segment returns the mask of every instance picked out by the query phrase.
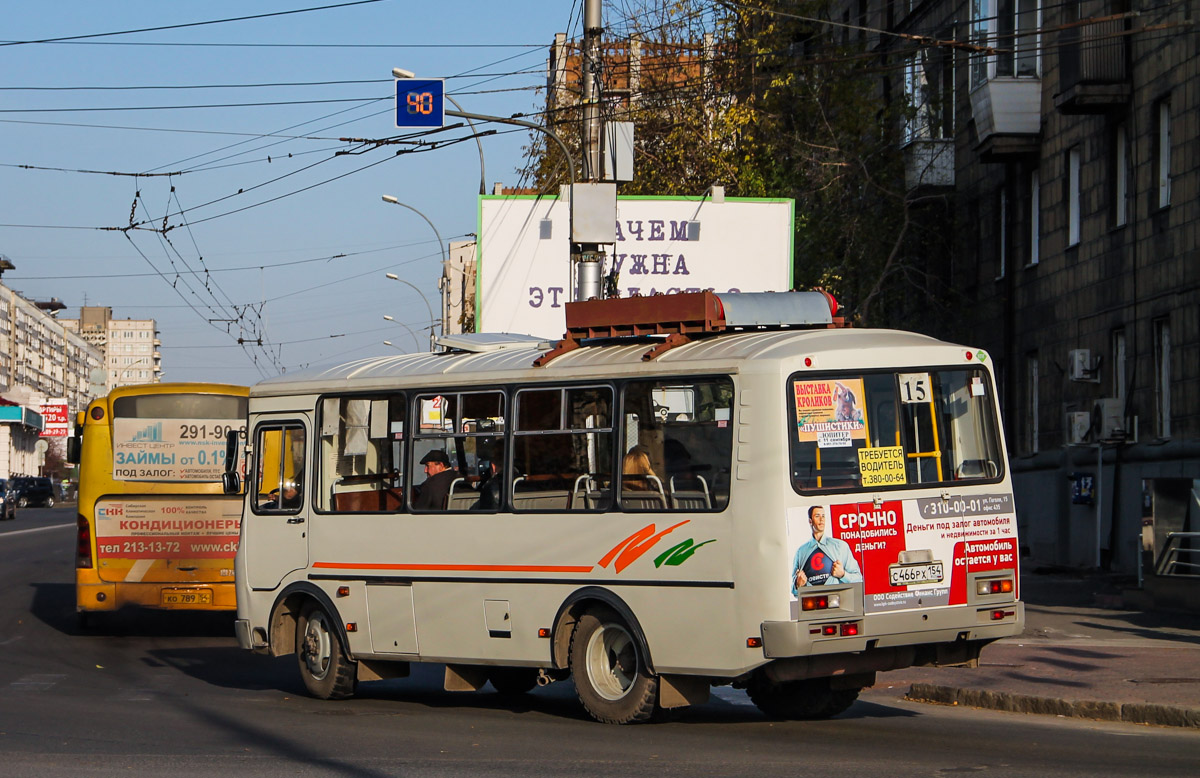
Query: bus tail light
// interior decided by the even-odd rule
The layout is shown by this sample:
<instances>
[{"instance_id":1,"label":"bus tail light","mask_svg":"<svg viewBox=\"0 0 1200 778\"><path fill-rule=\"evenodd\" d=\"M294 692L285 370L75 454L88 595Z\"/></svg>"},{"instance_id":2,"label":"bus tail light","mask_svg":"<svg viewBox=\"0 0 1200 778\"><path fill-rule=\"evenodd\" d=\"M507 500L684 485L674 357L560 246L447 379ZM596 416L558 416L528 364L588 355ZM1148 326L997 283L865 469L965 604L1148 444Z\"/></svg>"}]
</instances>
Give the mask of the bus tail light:
<instances>
[{"instance_id":1,"label":"bus tail light","mask_svg":"<svg viewBox=\"0 0 1200 778\"><path fill-rule=\"evenodd\" d=\"M1007 617L1011 617L1015 616L1015 611L995 610L991 612L991 620L1002 620Z\"/></svg>"},{"instance_id":2,"label":"bus tail light","mask_svg":"<svg viewBox=\"0 0 1200 778\"><path fill-rule=\"evenodd\" d=\"M86 517L77 514L77 533L76 568L89 568L93 567L91 548L91 536L89 523Z\"/></svg>"},{"instance_id":3,"label":"bus tail light","mask_svg":"<svg viewBox=\"0 0 1200 778\"><path fill-rule=\"evenodd\" d=\"M803 596L801 600L802 610L807 611L822 610L840 607L840 595L836 594Z\"/></svg>"},{"instance_id":4,"label":"bus tail light","mask_svg":"<svg viewBox=\"0 0 1200 778\"><path fill-rule=\"evenodd\" d=\"M1002 579L982 580L977 582L977 594L982 595L989 595L1007 593L1012 593L1014 590L1014 584L1013 579Z\"/></svg>"},{"instance_id":5,"label":"bus tail light","mask_svg":"<svg viewBox=\"0 0 1200 778\"><path fill-rule=\"evenodd\" d=\"M859 626L857 622L848 622L840 625L840 633L842 637L855 636L859 634Z\"/></svg>"}]
</instances>

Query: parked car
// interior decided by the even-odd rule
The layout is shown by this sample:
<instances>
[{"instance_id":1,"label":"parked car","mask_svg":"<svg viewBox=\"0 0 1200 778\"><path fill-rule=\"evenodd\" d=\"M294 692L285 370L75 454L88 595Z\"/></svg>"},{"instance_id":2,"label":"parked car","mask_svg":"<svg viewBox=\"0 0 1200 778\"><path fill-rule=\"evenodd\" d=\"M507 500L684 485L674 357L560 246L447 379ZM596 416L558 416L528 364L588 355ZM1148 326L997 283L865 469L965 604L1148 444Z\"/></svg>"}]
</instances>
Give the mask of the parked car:
<instances>
[{"instance_id":1,"label":"parked car","mask_svg":"<svg viewBox=\"0 0 1200 778\"><path fill-rule=\"evenodd\" d=\"M0 479L0 520L14 520L16 517L16 496L11 483L8 479Z\"/></svg>"},{"instance_id":2,"label":"parked car","mask_svg":"<svg viewBox=\"0 0 1200 778\"><path fill-rule=\"evenodd\" d=\"M51 479L46 477L19 477L11 479L16 495L16 503L19 508L40 506L50 508L55 504L54 489Z\"/></svg>"}]
</instances>

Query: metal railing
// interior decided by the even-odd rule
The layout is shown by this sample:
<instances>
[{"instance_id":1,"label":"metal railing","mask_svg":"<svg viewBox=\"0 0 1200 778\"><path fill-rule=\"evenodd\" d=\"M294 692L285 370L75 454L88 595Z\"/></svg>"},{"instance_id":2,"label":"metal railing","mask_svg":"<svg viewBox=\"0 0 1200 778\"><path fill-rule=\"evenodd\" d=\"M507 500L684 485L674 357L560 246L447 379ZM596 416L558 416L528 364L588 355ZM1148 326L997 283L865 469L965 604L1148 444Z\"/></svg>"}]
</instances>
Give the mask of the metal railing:
<instances>
[{"instance_id":1,"label":"metal railing","mask_svg":"<svg viewBox=\"0 0 1200 778\"><path fill-rule=\"evenodd\" d=\"M1166 535L1164 547L1156 563L1155 571L1158 576L1168 576L1188 578L1200 578L1200 532L1171 532Z\"/></svg>"},{"instance_id":2,"label":"metal railing","mask_svg":"<svg viewBox=\"0 0 1200 778\"><path fill-rule=\"evenodd\" d=\"M1059 34L1060 84L1063 89L1083 83L1099 83L1110 84L1124 82L1127 78L1127 42L1124 19L1111 19L1103 21L1064 29Z\"/></svg>"}]
</instances>

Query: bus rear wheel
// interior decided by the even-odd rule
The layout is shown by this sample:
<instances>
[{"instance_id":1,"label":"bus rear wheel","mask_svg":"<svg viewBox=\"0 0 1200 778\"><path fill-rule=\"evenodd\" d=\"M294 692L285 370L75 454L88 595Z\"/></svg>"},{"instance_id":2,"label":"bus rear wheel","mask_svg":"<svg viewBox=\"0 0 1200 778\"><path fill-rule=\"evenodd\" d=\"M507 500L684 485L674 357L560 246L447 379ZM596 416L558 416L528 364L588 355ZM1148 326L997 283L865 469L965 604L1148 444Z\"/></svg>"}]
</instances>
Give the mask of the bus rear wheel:
<instances>
[{"instance_id":1,"label":"bus rear wheel","mask_svg":"<svg viewBox=\"0 0 1200 778\"><path fill-rule=\"evenodd\" d=\"M320 699L343 699L353 695L356 687L356 663L345 657L333 622L318 603L309 603L304 607L297 622L296 651L300 673L304 684L309 693Z\"/></svg>"},{"instance_id":2,"label":"bus rear wheel","mask_svg":"<svg viewBox=\"0 0 1200 778\"><path fill-rule=\"evenodd\" d=\"M746 689L753 703L764 713L772 718L798 720L813 720L830 718L848 709L858 697L860 689L832 689L829 678L819 678L782 682L775 682L759 673Z\"/></svg>"},{"instance_id":3,"label":"bus rear wheel","mask_svg":"<svg viewBox=\"0 0 1200 778\"><path fill-rule=\"evenodd\" d=\"M584 614L575 626L570 645L570 667L578 697L586 710L596 720L607 723L623 724L650 720L655 713L658 687L658 679L649 672L642 652L628 625L610 608L598 607Z\"/></svg>"}]
</instances>

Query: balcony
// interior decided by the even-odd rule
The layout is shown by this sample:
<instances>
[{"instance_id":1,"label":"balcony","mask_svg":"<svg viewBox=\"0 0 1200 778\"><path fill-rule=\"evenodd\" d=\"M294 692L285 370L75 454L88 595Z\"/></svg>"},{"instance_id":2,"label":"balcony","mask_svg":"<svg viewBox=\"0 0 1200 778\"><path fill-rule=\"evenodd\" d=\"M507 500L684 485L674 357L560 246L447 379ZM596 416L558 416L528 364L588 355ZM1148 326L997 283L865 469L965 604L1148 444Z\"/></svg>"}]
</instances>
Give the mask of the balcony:
<instances>
[{"instance_id":1,"label":"balcony","mask_svg":"<svg viewBox=\"0 0 1200 778\"><path fill-rule=\"evenodd\" d=\"M1055 105L1063 114L1097 114L1119 109L1127 104L1131 90L1128 67L1128 40L1124 19L1112 19L1065 29L1058 35L1059 63L1059 93L1055 95Z\"/></svg>"},{"instance_id":2,"label":"balcony","mask_svg":"<svg viewBox=\"0 0 1200 778\"><path fill-rule=\"evenodd\" d=\"M922 139L913 141L904 147L905 175L906 188L909 193L919 189L936 188L953 188L955 181L955 149L953 140Z\"/></svg>"},{"instance_id":3,"label":"balcony","mask_svg":"<svg viewBox=\"0 0 1200 778\"><path fill-rule=\"evenodd\" d=\"M1041 125L1041 78L1022 76L995 76L984 81L972 90L970 98L977 139L975 148L985 160L1000 159L1037 154L1039 150L1039 136Z\"/></svg>"}]
</instances>

